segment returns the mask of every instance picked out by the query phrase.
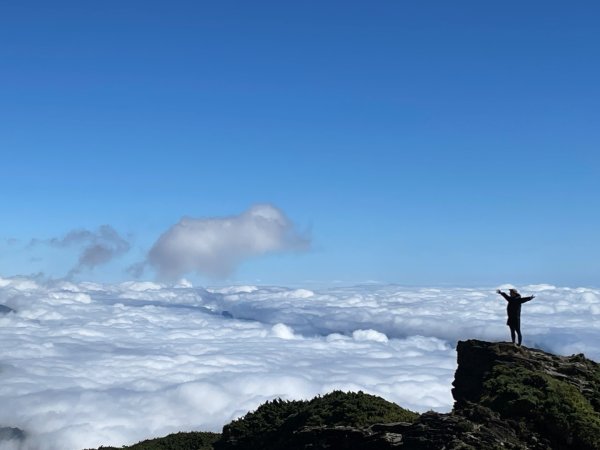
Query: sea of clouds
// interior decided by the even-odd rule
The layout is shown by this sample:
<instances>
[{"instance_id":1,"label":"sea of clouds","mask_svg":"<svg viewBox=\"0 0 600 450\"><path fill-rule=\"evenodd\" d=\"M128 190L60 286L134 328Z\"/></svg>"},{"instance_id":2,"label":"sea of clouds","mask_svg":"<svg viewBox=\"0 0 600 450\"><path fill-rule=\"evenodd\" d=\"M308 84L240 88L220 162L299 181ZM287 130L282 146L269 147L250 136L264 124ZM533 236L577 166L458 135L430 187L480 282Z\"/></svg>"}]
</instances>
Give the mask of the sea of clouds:
<instances>
[{"instance_id":1,"label":"sea of clouds","mask_svg":"<svg viewBox=\"0 0 600 450\"><path fill-rule=\"evenodd\" d=\"M414 288L376 285L312 290L275 287L241 286L213 289L196 288L185 282L170 286L146 282L114 284L77 283L20 278L0 279L0 306L0 337L0 427L17 427L27 432L26 441L0 440L1 450L76 450L102 445L121 445L182 430L220 431L222 426L271 398L305 399L337 389L369 392L419 412L428 410L447 411L452 408L451 384L456 366L455 344L460 339L507 340L505 301L495 293L495 288ZM524 344L561 354L583 353L600 361L600 289L532 285L519 287L524 295L536 294L535 300L523 306Z\"/></svg>"}]
</instances>

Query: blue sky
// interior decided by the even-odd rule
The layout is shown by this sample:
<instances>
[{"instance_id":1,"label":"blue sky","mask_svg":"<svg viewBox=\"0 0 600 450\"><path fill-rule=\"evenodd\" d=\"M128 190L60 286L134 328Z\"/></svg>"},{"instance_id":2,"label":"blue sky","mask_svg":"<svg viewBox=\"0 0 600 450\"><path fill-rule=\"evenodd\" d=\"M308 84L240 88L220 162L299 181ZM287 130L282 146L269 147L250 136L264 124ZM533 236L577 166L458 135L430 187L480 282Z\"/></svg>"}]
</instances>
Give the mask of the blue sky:
<instances>
[{"instance_id":1,"label":"blue sky","mask_svg":"<svg viewBox=\"0 0 600 450\"><path fill-rule=\"evenodd\" d=\"M600 144L599 31L596 21L600 8L595 2L379 2L371 5L364 2L56 2L5 3L0 14L0 148L2 159L0 226L0 276L42 272L53 277L65 276L77 261L77 249L27 244L31 241L65 237L71 230L94 230L107 223L132 243L130 251L76 276L80 279L116 281L131 277L124 269L143 258L161 234L184 217L220 217L240 214L256 203L273 203L312 241L310 250L246 259L225 282L303 284L310 280L351 284L368 280L424 285L448 284L547 283L566 285L597 285L600 271ZM205 277L189 274L191 280L215 283Z\"/></svg>"}]
</instances>

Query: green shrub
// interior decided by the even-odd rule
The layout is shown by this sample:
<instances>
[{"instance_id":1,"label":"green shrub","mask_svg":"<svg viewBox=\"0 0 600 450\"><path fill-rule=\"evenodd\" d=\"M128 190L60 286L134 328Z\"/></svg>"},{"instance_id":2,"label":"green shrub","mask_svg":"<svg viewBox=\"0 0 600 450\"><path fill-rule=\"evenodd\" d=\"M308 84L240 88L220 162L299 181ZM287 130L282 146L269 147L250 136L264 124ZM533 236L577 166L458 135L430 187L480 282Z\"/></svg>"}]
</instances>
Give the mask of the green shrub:
<instances>
[{"instance_id":1,"label":"green shrub","mask_svg":"<svg viewBox=\"0 0 600 450\"><path fill-rule=\"evenodd\" d=\"M484 386L488 394L482 398L482 403L501 413L506 418L522 420L536 428L541 434L549 438L557 448L574 448L582 450L596 450L600 448L600 414L580 391L572 385L541 372L534 372L522 367L512 367L498 365L493 368L491 377L485 382Z\"/></svg>"},{"instance_id":2,"label":"green shrub","mask_svg":"<svg viewBox=\"0 0 600 450\"><path fill-rule=\"evenodd\" d=\"M106 447L102 446L97 450L213 450L212 444L219 439L220 434L207 432L179 432L160 438L146 440L130 446L116 447Z\"/></svg>"},{"instance_id":3,"label":"green shrub","mask_svg":"<svg viewBox=\"0 0 600 450\"><path fill-rule=\"evenodd\" d=\"M279 399L263 404L255 411L247 414L242 418L232 422L223 428L223 439L214 446L218 449L240 448L249 449L267 449L282 448L293 433L305 426L341 426L364 427L377 423L402 422L413 422L419 415L379 397L363 393L345 393L338 390L325 395L317 397L309 401L284 401Z\"/></svg>"}]
</instances>

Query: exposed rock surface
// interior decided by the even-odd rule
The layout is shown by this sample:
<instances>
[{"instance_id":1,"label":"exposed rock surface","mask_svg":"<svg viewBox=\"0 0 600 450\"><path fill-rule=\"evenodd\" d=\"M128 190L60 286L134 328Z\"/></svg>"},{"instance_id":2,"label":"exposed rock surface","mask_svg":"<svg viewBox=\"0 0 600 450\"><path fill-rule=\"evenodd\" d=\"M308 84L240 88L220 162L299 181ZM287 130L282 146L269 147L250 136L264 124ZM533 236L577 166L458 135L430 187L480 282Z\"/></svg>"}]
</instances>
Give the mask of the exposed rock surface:
<instances>
[{"instance_id":1,"label":"exposed rock surface","mask_svg":"<svg viewBox=\"0 0 600 450\"><path fill-rule=\"evenodd\" d=\"M455 400L455 412L459 413L471 404L476 404L490 409L505 419L514 421L538 442L546 442L549 448L581 450L600 450L600 365L585 358L583 354L561 357L538 350L518 347L503 343L490 343L472 340L458 343L458 366L455 377L453 393Z\"/></svg>"},{"instance_id":2,"label":"exposed rock surface","mask_svg":"<svg viewBox=\"0 0 600 450\"><path fill-rule=\"evenodd\" d=\"M470 402L478 403L490 395L489 388L485 385L492 378L498 374L500 368L517 371L524 370L549 376L558 381L572 386L589 399L595 410L600 410L600 365L588 359L582 354L565 357L555 355L536 349L521 347L516 347L507 343L492 343L474 340L459 341L457 348L458 366L453 384L454 388L452 392L455 400L455 408Z\"/></svg>"}]
</instances>

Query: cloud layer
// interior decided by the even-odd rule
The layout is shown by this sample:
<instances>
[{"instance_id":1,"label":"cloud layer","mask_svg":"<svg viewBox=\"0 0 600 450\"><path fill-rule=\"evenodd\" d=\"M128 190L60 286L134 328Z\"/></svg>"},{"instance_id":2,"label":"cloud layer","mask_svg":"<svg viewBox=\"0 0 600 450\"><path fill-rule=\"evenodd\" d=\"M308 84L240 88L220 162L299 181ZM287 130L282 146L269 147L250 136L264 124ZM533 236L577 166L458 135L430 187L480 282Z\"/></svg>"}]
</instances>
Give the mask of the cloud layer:
<instances>
[{"instance_id":1,"label":"cloud layer","mask_svg":"<svg viewBox=\"0 0 600 450\"><path fill-rule=\"evenodd\" d=\"M244 260L269 253L306 249L309 244L308 239L297 232L289 219L276 207L266 204L259 204L236 216L220 218L184 218L167 230L155 243L148 254L147 263L155 269L161 278L174 279L191 272L214 277L223 277L229 275Z\"/></svg>"},{"instance_id":2,"label":"cloud layer","mask_svg":"<svg viewBox=\"0 0 600 450\"><path fill-rule=\"evenodd\" d=\"M0 426L20 427L30 434L20 450L68 450L112 444L117 446L181 430L220 430L222 425L274 397L301 399L336 389L360 390L382 396L410 409L448 411L452 405L450 390L456 364L455 345L457 339L476 338L506 341L505 304L494 289L424 288L420 289L391 286L370 286L316 290L275 287L237 286L208 290L187 285L169 286L148 282L131 282L109 285L0 278L0 303L17 311L0 315ZM536 293L536 299L523 307L524 344L564 354L583 352L600 361L600 290L539 285L522 287L523 294ZM15 443L0 442L0 450L18 449Z\"/></svg>"}]
</instances>

